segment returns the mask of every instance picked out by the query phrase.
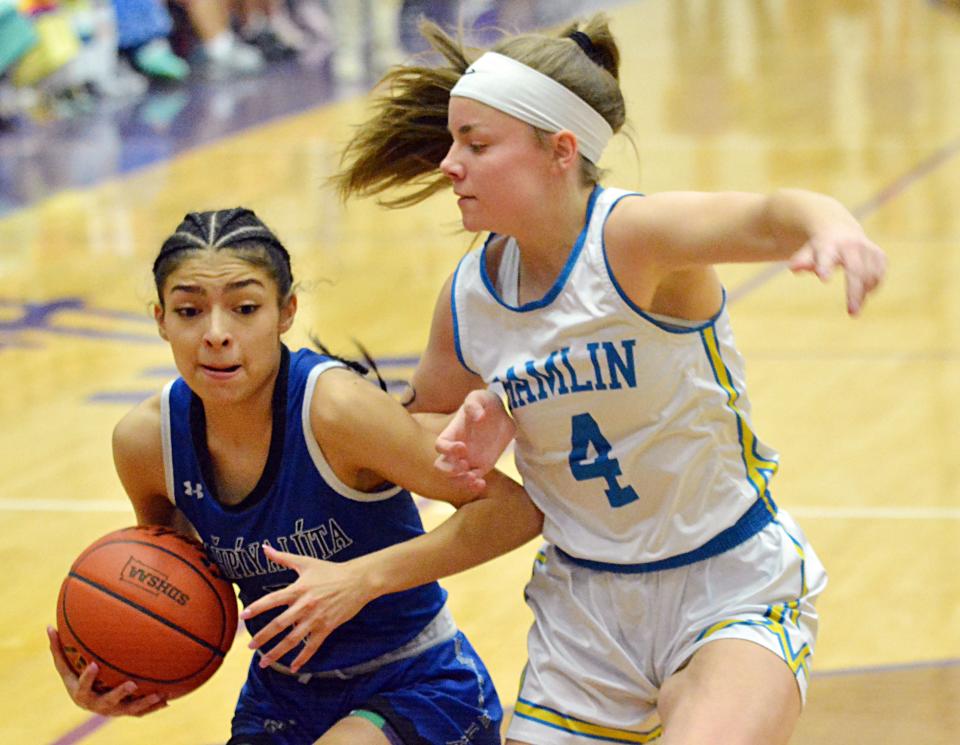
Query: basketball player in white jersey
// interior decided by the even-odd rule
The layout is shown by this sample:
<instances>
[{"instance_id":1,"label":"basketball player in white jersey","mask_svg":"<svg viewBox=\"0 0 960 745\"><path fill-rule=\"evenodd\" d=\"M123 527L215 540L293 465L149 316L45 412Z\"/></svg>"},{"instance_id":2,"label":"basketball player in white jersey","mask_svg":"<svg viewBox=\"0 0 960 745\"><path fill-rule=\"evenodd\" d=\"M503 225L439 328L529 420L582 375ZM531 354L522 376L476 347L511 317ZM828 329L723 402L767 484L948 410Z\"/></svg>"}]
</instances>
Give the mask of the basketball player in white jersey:
<instances>
[{"instance_id":1,"label":"basketball player in white jersey","mask_svg":"<svg viewBox=\"0 0 960 745\"><path fill-rule=\"evenodd\" d=\"M741 359L734 346L725 294L712 265L723 262L782 261L826 280L837 267L845 271L848 311L855 315L885 273L885 256L846 209L828 196L785 189L768 196L738 193L667 193L648 196L600 186L597 166L608 139L624 124L624 105L617 81L619 52L602 15L552 36L509 37L484 54L469 53L435 26L423 25L424 33L449 64L438 68L404 67L390 74L374 117L361 126L348 149L339 184L344 195L378 193L405 183L421 187L388 204L403 206L452 184L466 230L491 232L483 246L466 255L440 293L427 349L414 376L415 409L452 412L470 397L438 442L440 465L461 481L478 488L516 427L516 460L528 493L545 514L544 540L525 594L536 619L528 637L528 659L507 743L582 745L599 742L728 743L766 745L788 742L803 705L818 625L814 602L826 583L826 573L799 528L775 503L770 485L779 458L754 432ZM501 384L513 421L485 387ZM656 711L660 725L645 724Z\"/></svg>"}]
</instances>

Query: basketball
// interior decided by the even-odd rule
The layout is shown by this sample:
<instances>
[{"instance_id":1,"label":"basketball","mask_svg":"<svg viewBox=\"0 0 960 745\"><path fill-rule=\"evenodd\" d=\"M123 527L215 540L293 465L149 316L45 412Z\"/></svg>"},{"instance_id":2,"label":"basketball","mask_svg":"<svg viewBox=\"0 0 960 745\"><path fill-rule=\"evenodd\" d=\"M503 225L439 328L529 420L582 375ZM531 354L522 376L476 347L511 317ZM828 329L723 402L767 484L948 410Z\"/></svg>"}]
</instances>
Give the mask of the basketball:
<instances>
[{"instance_id":1,"label":"basketball","mask_svg":"<svg viewBox=\"0 0 960 745\"><path fill-rule=\"evenodd\" d=\"M100 668L94 688L100 694L130 679L138 684L137 696L157 693L169 699L187 694L209 679L221 664L238 628L237 603L233 588L207 556L200 543L168 529L150 526L124 528L101 537L78 556L61 586L57 604L57 626L65 655L78 675L90 662L97 662Z\"/></svg>"}]
</instances>

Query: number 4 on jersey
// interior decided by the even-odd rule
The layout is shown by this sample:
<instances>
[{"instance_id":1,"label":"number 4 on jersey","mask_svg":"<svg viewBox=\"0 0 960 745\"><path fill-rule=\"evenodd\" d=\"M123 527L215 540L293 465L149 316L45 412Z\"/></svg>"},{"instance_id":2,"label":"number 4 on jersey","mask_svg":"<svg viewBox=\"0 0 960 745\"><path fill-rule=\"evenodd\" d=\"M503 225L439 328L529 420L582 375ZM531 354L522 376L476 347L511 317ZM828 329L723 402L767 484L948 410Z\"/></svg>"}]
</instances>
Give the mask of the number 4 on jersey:
<instances>
[{"instance_id":1,"label":"number 4 on jersey","mask_svg":"<svg viewBox=\"0 0 960 745\"><path fill-rule=\"evenodd\" d=\"M617 479L622 473L618 459L608 457L612 446L602 434L597 423L588 412L572 416L571 449L569 457L569 465L574 478L579 481L585 481L600 478L604 479L607 485L605 493L612 508L618 508L637 500L638 496L632 486L621 486ZM589 459L588 450L592 444L597 457Z\"/></svg>"}]
</instances>

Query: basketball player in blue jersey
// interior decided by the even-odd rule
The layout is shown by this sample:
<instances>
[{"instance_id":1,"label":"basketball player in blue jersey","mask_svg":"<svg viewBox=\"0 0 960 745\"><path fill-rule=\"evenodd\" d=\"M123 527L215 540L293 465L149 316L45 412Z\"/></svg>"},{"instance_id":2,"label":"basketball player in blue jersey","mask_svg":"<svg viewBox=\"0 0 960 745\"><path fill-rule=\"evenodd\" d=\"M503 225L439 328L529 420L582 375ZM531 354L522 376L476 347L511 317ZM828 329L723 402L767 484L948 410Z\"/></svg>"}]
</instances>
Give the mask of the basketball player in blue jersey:
<instances>
[{"instance_id":1,"label":"basketball player in blue jersey","mask_svg":"<svg viewBox=\"0 0 960 745\"><path fill-rule=\"evenodd\" d=\"M543 518L516 483L498 474L480 497L433 469L435 432L420 425L399 403L338 359L303 349L292 353L281 342L281 334L291 327L297 307L288 254L274 234L248 209L190 214L164 244L153 266L158 298L154 311L161 336L170 343L180 377L128 414L114 430L115 464L140 524L165 525L198 535L223 573L237 585L256 652L234 714L230 745L374 745L499 744L502 709L487 671L445 606L446 592L434 581L523 544L540 533ZM69 693L78 705L103 715L144 715L166 704L158 696L136 697L132 681L103 694L94 690L95 664L74 676L51 629L51 651ZM409 490L452 503L458 511L434 531L425 534Z\"/></svg>"},{"instance_id":2,"label":"basketball player in blue jersey","mask_svg":"<svg viewBox=\"0 0 960 745\"><path fill-rule=\"evenodd\" d=\"M485 54L467 50L432 24L421 27L446 64L433 68L406 66L389 73L372 117L358 128L337 178L342 194L380 194L397 185L419 187L385 204L403 207L452 184L466 230L491 232L484 245L465 256L441 292L427 349L413 378L418 410L459 413L437 442L440 466L458 483L477 489L516 428L516 461L527 491L545 515L544 545L525 593L535 621L527 639L529 656L507 743L582 745L600 742L766 745L788 742L802 707L818 625L814 602L826 583L825 571L796 523L774 503L770 485L779 457L754 432L741 359L735 348L723 290L712 264L788 260L793 271L811 271L825 281L835 268L845 272L848 311L855 315L885 273L885 256L846 209L826 195L784 189L768 196L740 193L667 193L648 196L600 186L598 164L607 141L624 123L625 109L618 83L619 51L602 14L553 36L527 35L506 38ZM486 386L502 385L512 421Z\"/></svg>"}]
</instances>

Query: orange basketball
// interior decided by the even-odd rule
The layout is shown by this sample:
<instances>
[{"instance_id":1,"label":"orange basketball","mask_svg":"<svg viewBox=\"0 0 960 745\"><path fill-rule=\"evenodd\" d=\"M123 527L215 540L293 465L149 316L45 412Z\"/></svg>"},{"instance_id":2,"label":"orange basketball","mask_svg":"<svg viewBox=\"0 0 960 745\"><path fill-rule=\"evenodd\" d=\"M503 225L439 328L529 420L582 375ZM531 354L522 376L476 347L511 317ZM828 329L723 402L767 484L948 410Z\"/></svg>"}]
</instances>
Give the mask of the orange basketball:
<instances>
[{"instance_id":1,"label":"orange basketball","mask_svg":"<svg viewBox=\"0 0 960 745\"><path fill-rule=\"evenodd\" d=\"M57 625L63 649L74 670L78 673L94 660L100 668L94 688L101 693L130 679L138 684L137 696L156 692L168 698L180 697L204 683L219 667L234 638L238 623L236 598L231 584L225 579L197 541L160 527L131 527L109 533L90 545L74 562L60 589L57 607Z\"/></svg>"}]
</instances>

